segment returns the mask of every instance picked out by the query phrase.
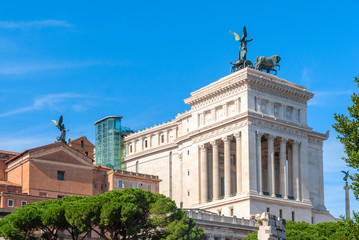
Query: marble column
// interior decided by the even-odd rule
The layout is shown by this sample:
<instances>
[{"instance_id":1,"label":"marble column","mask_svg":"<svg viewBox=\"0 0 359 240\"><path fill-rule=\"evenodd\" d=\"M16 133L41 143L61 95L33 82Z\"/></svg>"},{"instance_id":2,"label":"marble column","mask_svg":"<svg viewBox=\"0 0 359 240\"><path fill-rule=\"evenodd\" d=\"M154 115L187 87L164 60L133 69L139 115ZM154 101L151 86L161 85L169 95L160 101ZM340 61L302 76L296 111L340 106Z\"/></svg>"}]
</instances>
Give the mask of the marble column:
<instances>
[{"instance_id":1,"label":"marble column","mask_svg":"<svg viewBox=\"0 0 359 240\"><path fill-rule=\"evenodd\" d=\"M286 147L287 139L282 137L280 143L280 182L281 192L282 198L287 199L288 199L287 186L287 175L286 156Z\"/></svg>"},{"instance_id":2,"label":"marble column","mask_svg":"<svg viewBox=\"0 0 359 240\"><path fill-rule=\"evenodd\" d=\"M292 147L288 147L287 151L288 153L288 185L288 195L293 196L294 196L293 189L293 170L292 151Z\"/></svg>"},{"instance_id":3,"label":"marble column","mask_svg":"<svg viewBox=\"0 0 359 240\"><path fill-rule=\"evenodd\" d=\"M201 179L200 183L201 189L201 203L206 203L208 198L208 184L207 165L207 149L206 145L202 145L200 146L201 156Z\"/></svg>"},{"instance_id":4,"label":"marble column","mask_svg":"<svg viewBox=\"0 0 359 240\"><path fill-rule=\"evenodd\" d=\"M263 195L263 188L262 183L263 185L262 174L263 171L262 166L262 148L261 144L262 132L258 131L256 131L256 151L258 167L258 191L260 195Z\"/></svg>"},{"instance_id":5,"label":"marble column","mask_svg":"<svg viewBox=\"0 0 359 240\"><path fill-rule=\"evenodd\" d=\"M218 142L216 141L212 141L211 143L212 147L213 151L212 149L213 171L213 200L218 200L219 198L219 159Z\"/></svg>"},{"instance_id":6,"label":"marble column","mask_svg":"<svg viewBox=\"0 0 359 240\"><path fill-rule=\"evenodd\" d=\"M322 150L319 150L319 155L317 159L319 159L319 175L318 173L319 181L319 199L320 205L322 209L325 209L324 204L324 187L323 170L323 161Z\"/></svg>"},{"instance_id":7,"label":"marble column","mask_svg":"<svg viewBox=\"0 0 359 240\"><path fill-rule=\"evenodd\" d=\"M225 191L225 198L226 198L230 197L231 193L231 178L230 173L231 168L230 151L230 137L226 136L228 137L221 138L224 143L224 167Z\"/></svg>"},{"instance_id":8,"label":"marble column","mask_svg":"<svg viewBox=\"0 0 359 240\"><path fill-rule=\"evenodd\" d=\"M237 194L240 194L242 191L242 170L241 153L241 135L242 134L239 133L235 134L236 142L236 184L237 190L236 188Z\"/></svg>"},{"instance_id":9,"label":"marble column","mask_svg":"<svg viewBox=\"0 0 359 240\"><path fill-rule=\"evenodd\" d=\"M184 192L183 183L183 173L184 175L183 170L183 155L182 153L178 153L178 158L180 162L180 190L181 188L180 193L180 207L182 203L183 205L183 190Z\"/></svg>"},{"instance_id":10,"label":"marble column","mask_svg":"<svg viewBox=\"0 0 359 240\"><path fill-rule=\"evenodd\" d=\"M268 175L269 179L268 184L269 195L273 197L275 197L275 172L274 153L274 142L275 136L271 135L270 134L267 138L268 142Z\"/></svg>"},{"instance_id":11,"label":"marble column","mask_svg":"<svg viewBox=\"0 0 359 240\"><path fill-rule=\"evenodd\" d=\"M300 162L299 160L300 166L300 178L301 194L301 198L302 202L310 203L310 188L309 184L308 163L308 150L307 143L306 141L302 141L300 145Z\"/></svg>"},{"instance_id":12,"label":"marble column","mask_svg":"<svg viewBox=\"0 0 359 240\"><path fill-rule=\"evenodd\" d=\"M292 145L293 150L292 152L293 156L292 158L293 162L292 167L293 165L293 194L296 201L300 201L300 191L299 172L299 164L298 149L299 143L298 141L294 141Z\"/></svg>"}]
</instances>

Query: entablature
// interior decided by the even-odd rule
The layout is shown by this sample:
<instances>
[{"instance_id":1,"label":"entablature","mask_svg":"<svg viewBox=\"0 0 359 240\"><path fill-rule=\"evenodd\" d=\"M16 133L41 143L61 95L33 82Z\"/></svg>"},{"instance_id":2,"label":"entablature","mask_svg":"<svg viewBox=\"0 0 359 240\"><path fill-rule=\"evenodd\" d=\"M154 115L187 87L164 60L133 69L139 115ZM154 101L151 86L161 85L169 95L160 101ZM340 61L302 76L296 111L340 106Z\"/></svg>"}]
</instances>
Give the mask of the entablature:
<instances>
[{"instance_id":1,"label":"entablature","mask_svg":"<svg viewBox=\"0 0 359 240\"><path fill-rule=\"evenodd\" d=\"M238 71L223 78L209 85L191 93L191 97L185 99L185 103L189 105L194 109L197 109L204 106L233 94L240 92L249 88L260 92L264 92L271 95L289 100L297 103L304 104L315 95L314 94L306 90L306 88L269 74L248 68Z\"/></svg>"}]
</instances>

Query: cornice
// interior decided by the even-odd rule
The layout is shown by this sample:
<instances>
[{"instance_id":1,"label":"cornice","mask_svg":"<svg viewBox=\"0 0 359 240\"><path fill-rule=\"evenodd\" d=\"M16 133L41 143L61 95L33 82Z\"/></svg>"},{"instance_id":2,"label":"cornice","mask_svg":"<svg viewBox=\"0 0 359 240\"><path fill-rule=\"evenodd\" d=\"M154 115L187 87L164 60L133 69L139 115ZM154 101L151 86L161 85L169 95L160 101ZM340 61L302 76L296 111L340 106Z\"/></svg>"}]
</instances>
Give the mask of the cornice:
<instances>
[{"instance_id":1,"label":"cornice","mask_svg":"<svg viewBox=\"0 0 359 240\"><path fill-rule=\"evenodd\" d=\"M225 92L233 91L233 89L237 89L237 92L245 89L246 87L269 94L286 98L293 101L302 103L303 104L314 96L314 94L307 91L305 87L293 83L270 74L264 73L250 68L246 68L235 73L229 75L209 85L191 93L191 97L185 99L185 103L193 107L192 109L198 108L198 105L206 105L209 99L229 95Z\"/></svg>"},{"instance_id":2,"label":"cornice","mask_svg":"<svg viewBox=\"0 0 359 240\"><path fill-rule=\"evenodd\" d=\"M125 158L125 161L130 161L134 159L136 159L140 157L143 157L150 154L157 153L161 151L164 151L169 149L178 147L177 143L173 142L175 143L170 143L156 147L146 150L136 153L129 155L128 154Z\"/></svg>"},{"instance_id":3,"label":"cornice","mask_svg":"<svg viewBox=\"0 0 359 240\"><path fill-rule=\"evenodd\" d=\"M157 132L163 131L170 128L177 127L178 125L176 121L174 120L172 120L172 121L164 123L160 125L156 125L152 127L141 130L135 133L129 135L125 137L125 141L127 142L144 136L153 134Z\"/></svg>"}]
</instances>

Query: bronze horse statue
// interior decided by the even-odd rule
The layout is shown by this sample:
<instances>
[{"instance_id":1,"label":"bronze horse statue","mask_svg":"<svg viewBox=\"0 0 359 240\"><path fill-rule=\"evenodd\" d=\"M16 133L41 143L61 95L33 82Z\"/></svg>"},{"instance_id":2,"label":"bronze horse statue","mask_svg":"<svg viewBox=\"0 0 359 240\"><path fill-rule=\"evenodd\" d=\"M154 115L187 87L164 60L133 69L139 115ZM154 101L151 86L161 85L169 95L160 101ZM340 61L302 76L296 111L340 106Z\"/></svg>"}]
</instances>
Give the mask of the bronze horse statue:
<instances>
[{"instance_id":1,"label":"bronze horse statue","mask_svg":"<svg viewBox=\"0 0 359 240\"><path fill-rule=\"evenodd\" d=\"M271 71L275 71L275 75L277 74L277 70L274 67L278 66L278 70L280 70L280 65L277 63L279 63L281 59L278 55L274 55L268 58L263 56L257 56L255 64L256 64L255 70L261 70L259 71L266 70L268 74Z\"/></svg>"}]
</instances>

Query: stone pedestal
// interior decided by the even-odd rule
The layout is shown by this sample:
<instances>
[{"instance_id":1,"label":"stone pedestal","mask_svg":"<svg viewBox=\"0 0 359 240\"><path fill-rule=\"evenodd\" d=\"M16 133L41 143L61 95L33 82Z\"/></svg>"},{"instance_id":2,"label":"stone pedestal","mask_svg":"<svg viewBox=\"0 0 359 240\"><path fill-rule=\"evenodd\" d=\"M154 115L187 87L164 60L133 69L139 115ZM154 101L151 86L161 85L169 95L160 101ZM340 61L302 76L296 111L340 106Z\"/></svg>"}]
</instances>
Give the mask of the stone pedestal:
<instances>
[{"instance_id":1,"label":"stone pedestal","mask_svg":"<svg viewBox=\"0 0 359 240\"><path fill-rule=\"evenodd\" d=\"M346 184L346 186L344 186L345 194L345 200L346 214L346 218L349 219L350 217L350 207L349 192L350 187Z\"/></svg>"}]
</instances>

